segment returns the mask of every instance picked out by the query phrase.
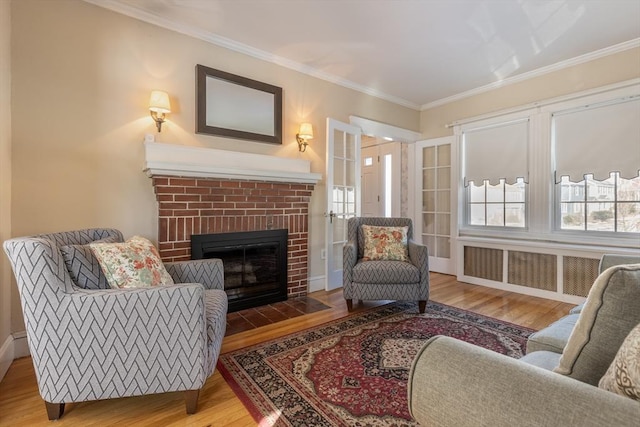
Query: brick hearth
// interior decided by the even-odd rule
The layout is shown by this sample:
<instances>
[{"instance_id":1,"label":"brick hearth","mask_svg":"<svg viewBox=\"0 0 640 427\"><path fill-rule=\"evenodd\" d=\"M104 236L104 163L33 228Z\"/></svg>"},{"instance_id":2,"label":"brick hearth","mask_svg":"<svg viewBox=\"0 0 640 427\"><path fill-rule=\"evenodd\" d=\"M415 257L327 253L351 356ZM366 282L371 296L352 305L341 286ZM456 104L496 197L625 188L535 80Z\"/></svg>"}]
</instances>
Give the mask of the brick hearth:
<instances>
[{"instance_id":1,"label":"brick hearth","mask_svg":"<svg viewBox=\"0 0 640 427\"><path fill-rule=\"evenodd\" d=\"M177 261L190 259L190 239L192 234L200 234L277 229L283 228L288 230L288 293L289 297L306 295L308 278L308 226L309 204L314 185L306 184L211 178L191 178L155 175L152 180L159 206L159 231L158 235L160 256L165 261Z\"/></svg>"}]
</instances>

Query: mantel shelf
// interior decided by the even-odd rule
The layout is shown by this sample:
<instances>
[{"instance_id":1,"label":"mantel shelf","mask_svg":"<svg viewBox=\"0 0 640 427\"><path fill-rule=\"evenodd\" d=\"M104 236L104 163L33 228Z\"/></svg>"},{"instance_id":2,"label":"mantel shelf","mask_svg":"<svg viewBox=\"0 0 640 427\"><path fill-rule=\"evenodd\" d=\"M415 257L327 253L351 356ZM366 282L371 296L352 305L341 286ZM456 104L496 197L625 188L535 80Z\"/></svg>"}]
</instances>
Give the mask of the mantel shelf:
<instances>
[{"instance_id":1,"label":"mantel shelf","mask_svg":"<svg viewBox=\"0 0 640 427\"><path fill-rule=\"evenodd\" d=\"M310 172L310 161L301 159L294 159L265 155L230 151L208 148L149 142L145 142L145 160L144 171L149 176L174 176L235 179L315 184L322 179L322 174Z\"/></svg>"}]
</instances>

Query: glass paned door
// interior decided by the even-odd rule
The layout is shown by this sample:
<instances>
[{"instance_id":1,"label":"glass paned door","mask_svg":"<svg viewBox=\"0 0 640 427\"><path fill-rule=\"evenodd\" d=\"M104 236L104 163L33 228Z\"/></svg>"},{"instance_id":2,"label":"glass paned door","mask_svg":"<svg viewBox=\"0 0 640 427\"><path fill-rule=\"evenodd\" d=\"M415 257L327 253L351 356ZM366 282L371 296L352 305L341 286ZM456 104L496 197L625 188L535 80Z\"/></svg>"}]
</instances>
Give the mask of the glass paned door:
<instances>
[{"instance_id":1,"label":"glass paned door","mask_svg":"<svg viewBox=\"0 0 640 427\"><path fill-rule=\"evenodd\" d=\"M455 274L455 264L452 260L455 256L455 251L451 241L452 231L455 226L455 219L452 214L452 202L456 193L452 184L452 158L453 137L447 137L417 142L415 147L416 153L417 199L416 210L416 239L429 247L430 259L430 270L448 274Z\"/></svg>"},{"instance_id":2,"label":"glass paned door","mask_svg":"<svg viewBox=\"0 0 640 427\"><path fill-rule=\"evenodd\" d=\"M360 215L360 137L360 128L328 118L327 123L327 183L326 240L327 244L326 269L327 290L335 289L342 286L343 247L347 239L347 219Z\"/></svg>"}]
</instances>

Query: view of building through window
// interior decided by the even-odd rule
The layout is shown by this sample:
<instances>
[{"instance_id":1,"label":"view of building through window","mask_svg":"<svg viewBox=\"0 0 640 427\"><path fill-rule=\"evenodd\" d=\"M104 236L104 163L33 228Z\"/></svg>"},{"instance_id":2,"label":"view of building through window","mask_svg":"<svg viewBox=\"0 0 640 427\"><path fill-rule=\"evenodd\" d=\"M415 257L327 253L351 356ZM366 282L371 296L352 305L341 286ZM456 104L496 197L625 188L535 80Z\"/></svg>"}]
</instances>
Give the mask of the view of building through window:
<instances>
[{"instance_id":1,"label":"view of building through window","mask_svg":"<svg viewBox=\"0 0 640 427\"><path fill-rule=\"evenodd\" d=\"M477 187L473 181L469 183L467 190L469 205L468 221L469 225L483 226L514 227L524 228L526 225L526 184L522 178L518 178L514 184L507 184L503 178L497 185L492 185L486 180Z\"/></svg>"},{"instance_id":2,"label":"view of building through window","mask_svg":"<svg viewBox=\"0 0 640 427\"><path fill-rule=\"evenodd\" d=\"M594 179L592 175L585 175L585 180L578 182L571 182L568 177L564 176L559 184L560 212L561 219L560 229L565 230L628 232L640 232L640 177L629 179L621 178L617 172L613 172L608 179L600 181Z\"/></svg>"}]
</instances>

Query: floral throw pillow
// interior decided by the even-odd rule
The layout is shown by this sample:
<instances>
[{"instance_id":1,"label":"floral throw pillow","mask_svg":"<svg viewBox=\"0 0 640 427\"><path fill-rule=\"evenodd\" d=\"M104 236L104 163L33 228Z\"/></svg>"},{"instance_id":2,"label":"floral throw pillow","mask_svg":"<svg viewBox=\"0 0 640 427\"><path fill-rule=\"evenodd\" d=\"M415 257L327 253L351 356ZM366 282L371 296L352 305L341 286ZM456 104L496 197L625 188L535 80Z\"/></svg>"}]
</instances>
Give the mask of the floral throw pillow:
<instances>
[{"instance_id":1,"label":"floral throw pillow","mask_svg":"<svg viewBox=\"0 0 640 427\"><path fill-rule=\"evenodd\" d=\"M140 236L135 236L123 243L93 243L89 244L104 273L111 288L138 288L174 284L173 280L162 263L158 252L150 241Z\"/></svg>"},{"instance_id":2,"label":"floral throw pillow","mask_svg":"<svg viewBox=\"0 0 640 427\"><path fill-rule=\"evenodd\" d=\"M408 261L407 239L408 227L391 227L362 225L362 229L364 237L364 242L363 261L376 260L387 260Z\"/></svg>"},{"instance_id":3,"label":"floral throw pillow","mask_svg":"<svg viewBox=\"0 0 640 427\"><path fill-rule=\"evenodd\" d=\"M623 396L629 397L635 400L640 400L640 323L627 335L616 356L598 385L601 388Z\"/></svg>"}]
</instances>

